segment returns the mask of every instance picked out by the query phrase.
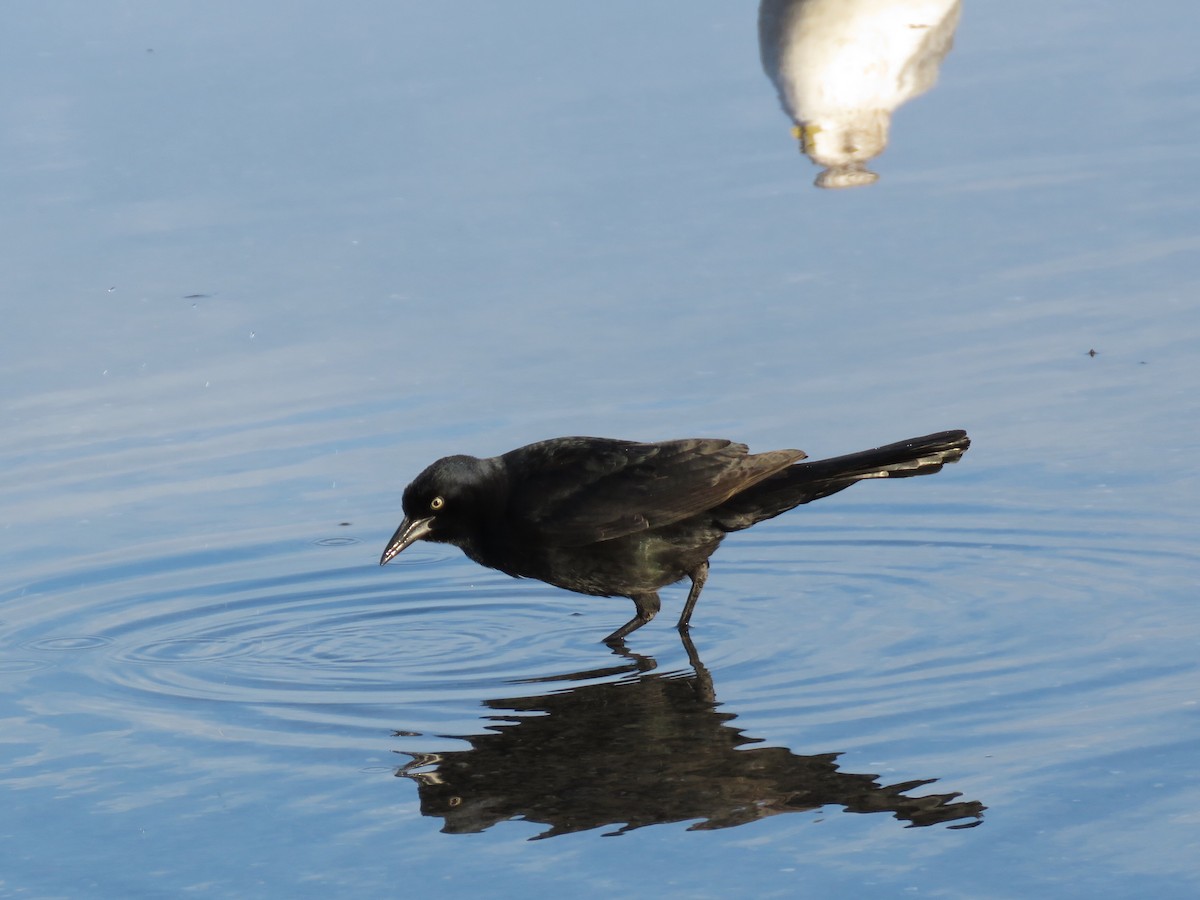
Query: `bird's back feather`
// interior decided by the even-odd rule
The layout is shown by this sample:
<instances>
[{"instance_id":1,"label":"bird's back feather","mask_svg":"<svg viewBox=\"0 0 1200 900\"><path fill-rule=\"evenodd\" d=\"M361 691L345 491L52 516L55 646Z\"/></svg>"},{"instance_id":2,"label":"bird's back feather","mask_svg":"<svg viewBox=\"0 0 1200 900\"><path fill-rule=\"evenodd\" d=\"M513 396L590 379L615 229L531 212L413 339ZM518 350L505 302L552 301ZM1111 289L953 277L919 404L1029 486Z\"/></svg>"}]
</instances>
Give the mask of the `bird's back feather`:
<instances>
[{"instance_id":1,"label":"bird's back feather","mask_svg":"<svg viewBox=\"0 0 1200 900\"><path fill-rule=\"evenodd\" d=\"M799 450L783 450L751 455L745 445L722 439L689 439L652 443L641 443L600 438L576 437L539 442L507 453L500 458L513 477L520 472L519 489L514 481L508 508L509 521L545 542L561 547L582 546L668 525L718 506L740 492L783 470L805 456Z\"/></svg>"}]
</instances>

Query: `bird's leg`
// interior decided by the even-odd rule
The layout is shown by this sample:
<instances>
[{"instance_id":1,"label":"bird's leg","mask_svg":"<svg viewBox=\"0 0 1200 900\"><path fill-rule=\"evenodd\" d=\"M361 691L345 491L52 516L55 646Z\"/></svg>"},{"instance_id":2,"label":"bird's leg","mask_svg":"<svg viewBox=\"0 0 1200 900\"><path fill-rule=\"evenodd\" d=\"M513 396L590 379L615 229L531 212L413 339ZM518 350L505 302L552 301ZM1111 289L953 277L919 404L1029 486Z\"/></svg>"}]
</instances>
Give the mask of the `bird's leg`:
<instances>
[{"instance_id":1,"label":"bird's leg","mask_svg":"<svg viewBox=\"0 0 1200 900\"><path fill-rule=\"evenodd\" d=\"M688 628L690 619L699 596L708 576L709 562L706 560L688 575L693 583L677 626L682 632Z\"/></svg>"},{"instance_id":2,"label":"bird's leg","mask_svg":"<svg viewBox=\"0 0 1200 900\"><path fill-rule=\"evenodd\" d=\"M633 618L604 639L604 643L612 645L621 643L628 634L641 627L653 619L660 609L660 598L656 592L648 592L632 596L636 609L636 614Z\"/></svg>"}]
</instances>

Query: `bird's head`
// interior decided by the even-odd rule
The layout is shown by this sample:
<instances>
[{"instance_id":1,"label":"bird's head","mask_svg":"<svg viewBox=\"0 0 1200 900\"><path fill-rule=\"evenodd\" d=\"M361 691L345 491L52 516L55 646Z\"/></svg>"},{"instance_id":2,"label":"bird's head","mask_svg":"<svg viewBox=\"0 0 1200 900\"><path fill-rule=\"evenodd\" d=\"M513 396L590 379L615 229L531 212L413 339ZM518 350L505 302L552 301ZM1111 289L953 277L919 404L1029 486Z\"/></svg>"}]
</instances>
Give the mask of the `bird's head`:
<instances>
[{"instance_id":1,"label":"bird's head","mask_svg":"<svg viewBox=\"0 0 1200 900\"><path fill-rule=\"evenodd\" d=\"M417 540L450 543L461 547L468 543L486 518L492 506L500 480L495 460L482 460L471 456L457 455L441 459L429 466L405 489L402 502L404 518L383 552L379 565L385 564Z\"/></svg>"}]
</instances>

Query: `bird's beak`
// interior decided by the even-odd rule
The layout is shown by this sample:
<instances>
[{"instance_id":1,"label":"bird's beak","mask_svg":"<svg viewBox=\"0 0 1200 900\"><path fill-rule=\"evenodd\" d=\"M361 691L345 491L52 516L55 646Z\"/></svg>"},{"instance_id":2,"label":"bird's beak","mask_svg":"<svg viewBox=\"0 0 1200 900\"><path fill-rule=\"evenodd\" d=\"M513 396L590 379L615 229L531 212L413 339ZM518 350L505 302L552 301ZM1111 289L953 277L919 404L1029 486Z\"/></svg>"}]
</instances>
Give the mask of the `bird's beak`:
<instances>
[{"instance_id":1,"label":"bird's beak","mask_svg":"<svg viewBox=\"0 0 1200 900\"><path fill-rule=\"evenodd\" d=\"M388 543L380 559L381 566L387 563L411 544L427 535L431 530L434 517L430 516L426 518L411 520L406 516Z\"/></svg>"}]
</instances>

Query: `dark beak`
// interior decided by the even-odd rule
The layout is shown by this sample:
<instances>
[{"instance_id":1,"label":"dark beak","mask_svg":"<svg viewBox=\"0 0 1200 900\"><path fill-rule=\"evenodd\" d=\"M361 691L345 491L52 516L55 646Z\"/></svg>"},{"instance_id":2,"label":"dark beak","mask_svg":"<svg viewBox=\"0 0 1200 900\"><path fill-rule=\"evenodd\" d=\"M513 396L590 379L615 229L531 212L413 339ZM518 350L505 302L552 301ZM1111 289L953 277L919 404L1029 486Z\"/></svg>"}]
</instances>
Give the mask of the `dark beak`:
<instances>
[{"instance_id":1,"label":"dark beak","mask_svg":"<svg viewBox=\"0 0 1200 900\"><path fill-rule=\"evenodd\" d=\"M402 522L388 543L380 559L381 566L387 563L411 544L427 535L431 530L434 517L411 520L406 517Z\"/></svg>"}]
</instances>

